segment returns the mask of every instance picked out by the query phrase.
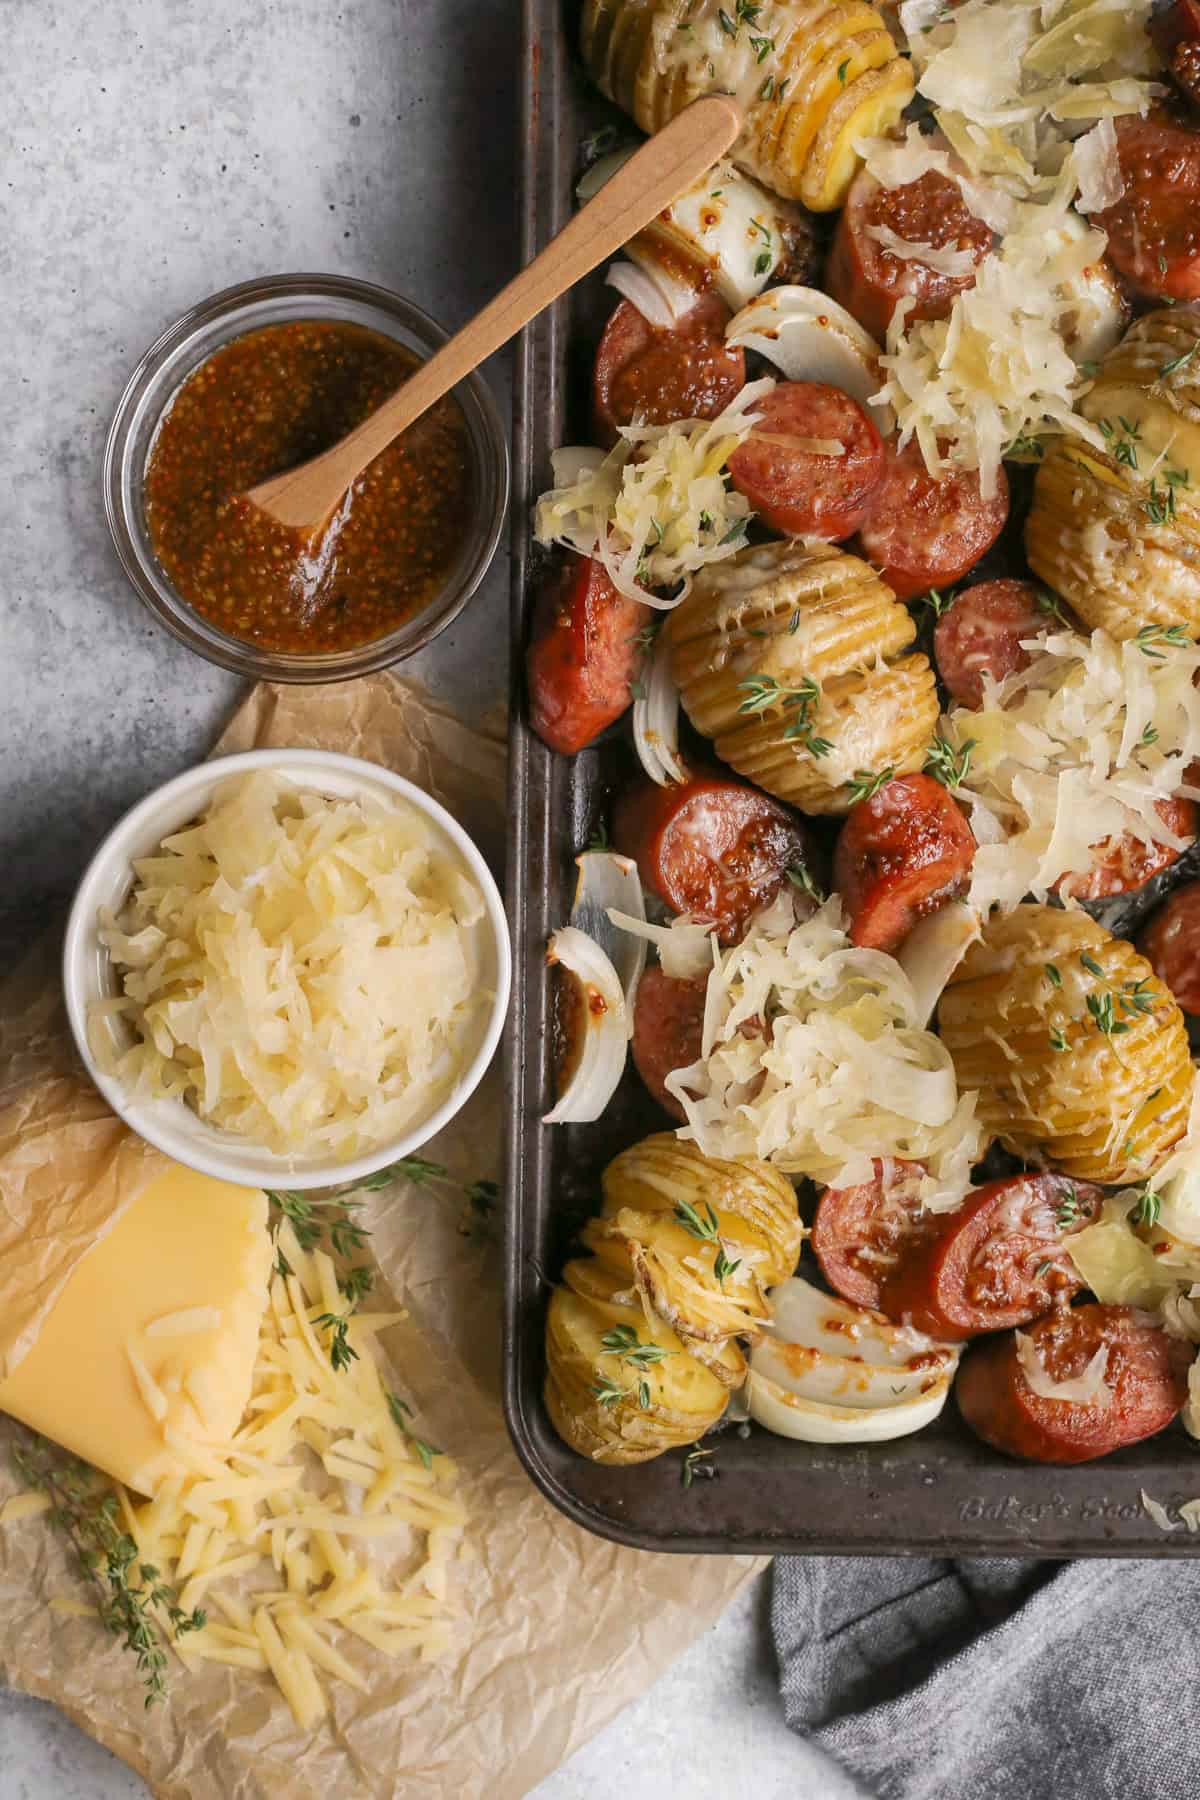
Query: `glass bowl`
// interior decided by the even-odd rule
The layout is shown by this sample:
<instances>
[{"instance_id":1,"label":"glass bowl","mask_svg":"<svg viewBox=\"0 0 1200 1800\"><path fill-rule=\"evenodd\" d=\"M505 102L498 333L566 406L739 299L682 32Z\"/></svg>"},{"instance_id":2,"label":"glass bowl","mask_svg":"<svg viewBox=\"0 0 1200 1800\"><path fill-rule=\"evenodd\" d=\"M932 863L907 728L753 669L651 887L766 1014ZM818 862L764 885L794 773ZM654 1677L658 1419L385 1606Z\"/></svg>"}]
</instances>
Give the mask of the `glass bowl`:
<instances>
[{"instance_id":1,"label":"glass bowl","mask_svg":"<svg viewBox=\"0 0 1200 1800\"><path fill-rule=\"evenodd\" d=\"M422 649L458 616L481 583L496 550L508 502L509 466L507 443L496 405L483 378L476 372L452 390L465 416L472 456L475 498L456 558L439 593L425 607L384 636L349 649L305 654L267 650L229 635L201 615L180 596L158 562L150 540L144 504L144 470L158 424L181 385L203 361L228 342L262 326L312 319L351 322L389 336L425 359L447 341L447 333L414 304L376 285L345 277L304 273L263 278L226 289L193 308L163 333L142 358L122 393L108 436L104 460L105 510L116 551L135 589L154 617L190 648L218 666L249 677L287 683L330 683L381 669Z\"/></svg>"}]
</instances>

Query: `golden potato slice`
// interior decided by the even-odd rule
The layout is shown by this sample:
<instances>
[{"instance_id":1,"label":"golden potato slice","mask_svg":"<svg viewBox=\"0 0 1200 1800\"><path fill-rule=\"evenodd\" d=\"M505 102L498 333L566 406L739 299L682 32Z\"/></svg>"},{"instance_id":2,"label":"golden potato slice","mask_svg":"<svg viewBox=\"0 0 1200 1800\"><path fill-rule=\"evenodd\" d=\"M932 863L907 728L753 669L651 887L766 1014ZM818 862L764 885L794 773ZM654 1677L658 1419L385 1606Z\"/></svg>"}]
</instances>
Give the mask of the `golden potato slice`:
<instances>
[{"instance_id":1,"label":"golden potato slice","mask_svg":"<svg viewBox=\"0 0 1200 1800\"><path fill-rule=\"evenodd\" d=\"M818 210L840 206L857 164L855 137L891 128L914 91L911 75L877 9L861 0L790 0L773 8L771 50L758 56L753 25L719 0L585 0L580 42L586 64L597 83L649 133L659 129L699 94L733 92L743 109L745 126L732 155L739 165L784 198L803 198Z\"/></svg>"},{"instance_id":2,"label":"golden potato slice","mask_svg":"<svg viewBox=\"0 0 1200 1800\"><path fill-rule=\"evenodd\" d=\"M915 637L914 621L869 564L832 546L788 541L754 547L699 574L687 599L669 614L663 628L685 711L697 729L714 740L718 755L758 785L809 812L839 814L848 811L855 798L852 782L862 771L906 773L921 768L939 715L934 674L923 654L901 654Z\"/></svg>"},{"instance_id":3,"label":"golden potato slice","mask_svg":"<svg viewBox=\"0 0 1200 1800\"><path fill-rule=\"evenodd\" d=\"M1106 1184L1135 1182L1150 1177L1185 1130L1194 1078L1181 1010L1145 960L1083 912L1029 904L991 922L960 964L938 1006L939 1031L954 1060L959 1088L979 1090L978 1114L989 1132L1026 1159L1044 1158L1068 1175Z\"/></svg>"},{"instance_id":4,"label":"golden potato slice","mask_svg":"<svg viewBox=\"0 0 1200 1800\"><path fill-rule=\"evenodd\" d=\"M544 1397L555 1429L574 1449L596 1461L632 1464L693 1441L721 1417L728 1400L727 1388L686 1350L676 1335L659 1320L647 1320L641 1309L588 1299L562 1286L551 1295L546 1332L547 1372ZM660 1356L657 1361L646 1358L647 1351Z\"/></svg>"},{"instance_id":5,"label":"golden potato slice","mask_svg":"<svg viewBox=\"0 0 1200 1800\"><path fill-rule=\"evenodd\" d=\"M1106 357L1079 410L1105 434L1105 452L1068 437L1053 440L1039 468L1025 535L1030 567L1070 603L1091 629L1102 628L1118 639L1131 639L1146 625L1181 625L1192 635L1200 634L1200 355L1200 318L1193 309L1179 308L1145 314Z\"/></svg>"},{"instance_id":6,"label":"golden potato slice","mask_svg":"<svg viewBox=\"0 0 1200 1800\"><path fill-rule=\"evenodd\" d=\"M749 1253L758 1247L747 1239L751 1229L739 1220L730 1220L728 1235L718 1219L714 1239L704 1238L665 1212L639 1213L623 1208L614 1217L590 1220L583 1233L583 1242L606 1267L617 1267L608 1258L626 1253L632 1262L638 1289L649 1306L687 1342L721 1343L731 1335L755 1336L770 1311ZM712 1223L703 1209L693 1216L705 1228Z\"/></svg>"},{"instance_id":7,"label":"golden potato slice","mask_svg":"<svg viewBox=\"0 0 1200 1800\"><path fill-rule=\"evenodd\" d=\"M610 1218L625 1208L645 1213L665 1211L673 1214L684 1202L695 1208L714 1207L722 1234L733 1231L732 1220L740 1219L749 1235L742 1240L755 1248L755 1272L764 1287L770 1288L794 1273L804 1235L792 1182L769 1164L755 1159L729 1160L707 1157L696 1144L669 1133L657 1133L621 1153L607 1167L603 1175L604 1215Z\"/></svg>"}]
</instances>

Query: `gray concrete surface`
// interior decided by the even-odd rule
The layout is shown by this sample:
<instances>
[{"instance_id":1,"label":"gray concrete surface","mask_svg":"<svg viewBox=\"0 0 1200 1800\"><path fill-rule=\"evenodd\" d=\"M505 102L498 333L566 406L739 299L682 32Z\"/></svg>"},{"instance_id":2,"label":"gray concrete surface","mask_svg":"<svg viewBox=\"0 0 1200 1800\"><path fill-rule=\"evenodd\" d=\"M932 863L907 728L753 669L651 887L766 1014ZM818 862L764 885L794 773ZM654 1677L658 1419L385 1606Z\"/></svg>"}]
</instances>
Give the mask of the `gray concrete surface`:
<instances>
[{"instance_id":1,"label":"gray concrete surface","mask_svg":"<svg viewBox=\"0 0 1200 1800\"><path fill-rule=\"evenodd\" d=\"M5 396L5 504L0 507L0 910L10 947L68 893L97 838L130 802L202 753L241 692L240 683L200 662L149 621L109 549L100 501L100 457L111 410L135 359L164 326L205 293L264 272L304 268L355 273L405 292L451 327L465 320L510 271L513 256L516 0L239 0L6 0L0 66L0 173L5 195L0 243L0 392ZM835 1777L817 1772L779 1719L760 1593L748 1596L658 1684L539 1790L539 1800L642 1800L677 1790L707 1796L836 1800ZM141 1783L47 1706L0 1691L0 1800L130 1800ZM416 665L427 681L470 706L486 706L502 685L507 581L502 558L468 612ZM490 370L502 402L506 372Z\"/></svg>"}]
</instances>

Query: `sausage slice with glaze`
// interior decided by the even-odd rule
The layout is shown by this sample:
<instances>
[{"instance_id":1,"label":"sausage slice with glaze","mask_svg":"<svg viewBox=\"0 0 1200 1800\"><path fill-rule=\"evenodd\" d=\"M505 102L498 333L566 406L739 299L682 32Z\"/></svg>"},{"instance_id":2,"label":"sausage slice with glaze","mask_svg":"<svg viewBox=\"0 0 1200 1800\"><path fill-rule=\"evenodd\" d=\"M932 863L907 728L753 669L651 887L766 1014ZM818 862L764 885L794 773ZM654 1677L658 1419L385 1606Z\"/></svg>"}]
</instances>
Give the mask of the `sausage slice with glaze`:
<instances>
[{"instance_id":1,"label":"sausage slice with glaze","mask_svg":"<svg viewBox=\"0 0 1200 1800\"><path fill-rule=\"evenodd\" d=\"M881 1307L890 1318L937 1337L955 1341L1024 1324L1046 1312L1054 1302L1072 1296L1083 1284L1063 1248L1072 1234L1090 1223L1102 1204L1100 1189L1050 1173L1033 1173L991 1182L970 1193L958 1211L936 1216L929 1231L911 1245L883 1286Z\"/></svg>"},{"instance_id":2,"label":"sausage slice with glaze","mask_svg":"<svg viewBox=\"0 0 1200 1800\"><path fill-rule=\"evenodd\" d=\"M1061 1464L1083 1463L1145 1439L1169 1426L1187 1400L1187 1373L1194 1347L1149 1324L1133 1308L1094 1303L1056 1310L1029 1326L1024 1352L1016 1334L996 1338L976 1348L961 1366L954 1389L961 1414L971 1429L993 1447L1019 1459ZM1022 1357L1040 1381L1056 1384L1085 1380L1093 1364L1102 1371L1103 1385L1093 1400L1066 1399L1035 1392Z\"/></svg>"}]
</instances>

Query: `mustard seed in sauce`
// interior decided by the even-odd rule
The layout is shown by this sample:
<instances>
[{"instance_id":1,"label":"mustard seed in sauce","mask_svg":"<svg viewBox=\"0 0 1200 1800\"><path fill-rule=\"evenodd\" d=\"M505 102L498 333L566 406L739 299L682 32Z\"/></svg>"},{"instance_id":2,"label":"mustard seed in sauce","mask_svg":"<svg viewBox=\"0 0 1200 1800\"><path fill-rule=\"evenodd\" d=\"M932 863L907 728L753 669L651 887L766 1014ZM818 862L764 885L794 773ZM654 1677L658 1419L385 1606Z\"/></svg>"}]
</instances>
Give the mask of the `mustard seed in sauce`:
<instances>
[{"instance_id":1,"label":"mustard seed in sauce","mask_svg":"<svg viewBox=\"0 0 1200 1800\"><path fill-rule=\"evenodd\" d=\"M444 587L475 497L469 431L458 401L447 395L376 459L358 481L318 544L274 522L242 497L250 487L323 451L363 420L420 365L408 347L359 325L310 319L254 330L217 350L186 379L164 414L151 446L145 474L146 519L155 555L179 595L218 629L263 649L298 654L350 650L383 636L426 607Z\"/></svg>"}]
</instances>

